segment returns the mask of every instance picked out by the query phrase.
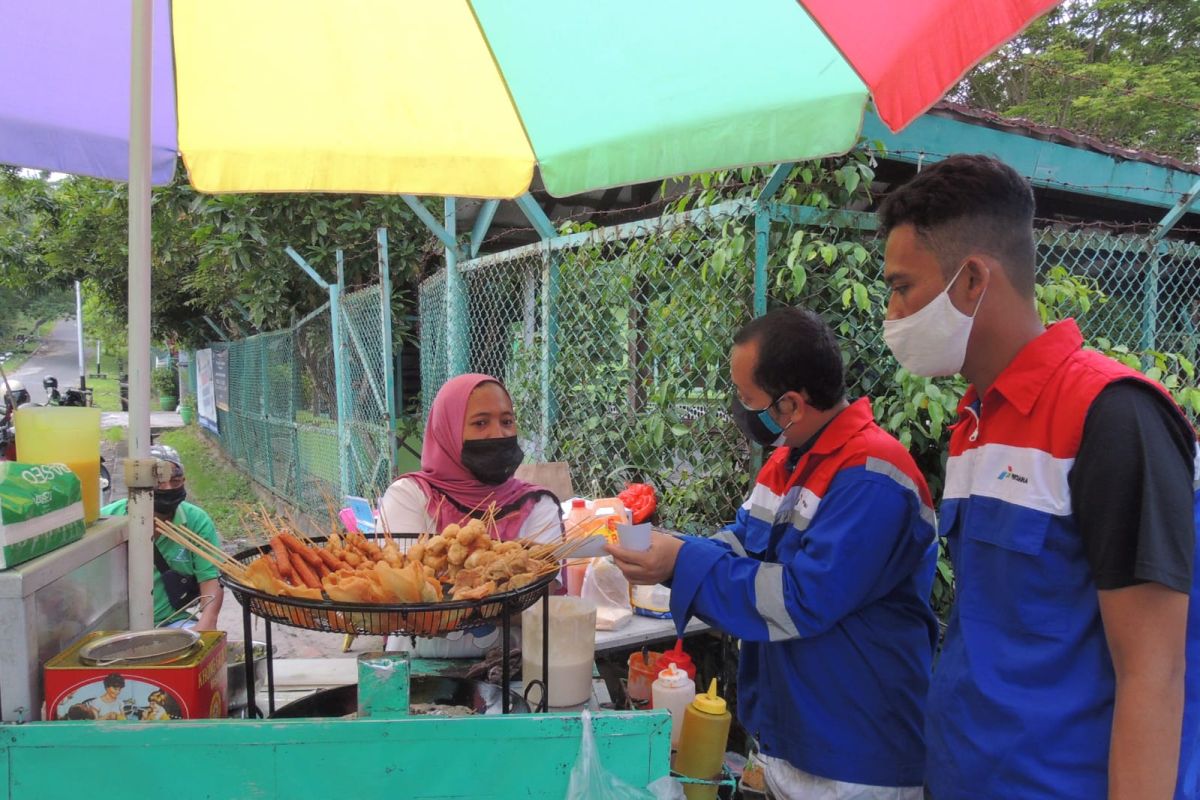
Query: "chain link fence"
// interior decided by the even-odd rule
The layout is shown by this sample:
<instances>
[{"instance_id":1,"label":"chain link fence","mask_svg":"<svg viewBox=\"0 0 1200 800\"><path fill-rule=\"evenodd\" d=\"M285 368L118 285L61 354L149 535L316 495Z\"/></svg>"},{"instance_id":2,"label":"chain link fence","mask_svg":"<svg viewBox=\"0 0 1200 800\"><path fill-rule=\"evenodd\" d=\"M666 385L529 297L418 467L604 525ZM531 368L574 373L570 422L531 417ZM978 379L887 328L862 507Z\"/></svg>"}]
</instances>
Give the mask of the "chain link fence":
<instances>
[{"instance_id":1,"label":"chain link fence","mask_svg":"<svg viewBox=\"0 0 1200 800\"><path fill-rule=\"evenodd\" d=\"M538 244L464 262L458 267L468 320L456 336L447 324L448 288L444 269L420 286L420 333L424 408L456 365L502 378L512 392L524 445L536 460L567 460L578 493L607 496L633 479L653 481L663 493L664 523L688 530L711 530L728 520L744 493L756 458L727 416L732 394L727 354L735 331L755 314L782 304L802 304L822 314L837 329L844 348L850 394L877 398L898 392L897 365L882 341L881 324L887 291L882 283L882 249L873 215L839 212L814 215L812 208L736 201L661 219L566 235ZM1040 299L1049 309L1077 313L1089 343L1131 352L1168 351L1196 362L1200 316L1200 247L1181 241L1156 242L1148 235L1117 235L1100 230L1052 226L1039 229L1039 272L1047 282ZM1077 308L1078 296L1055 297L1064 277L1084 280L1101 293Z\"/></svg>"},{"instance_id":2,"label":"chain link fence","mask_svg":"<svg viewBox=\"0 0 1200 800\"><path fill-rule=\"evenodd\" d=\"M344 494L378 498L391 482L395 473L395 403L388 400L395 392L394 361L386 341L394 335L384 310L384 293L379 285L335 297L336 307L326 303L287 330L263 333L236 341L212 345L213 353L226 352L228 360L226 408L218 404L218 441L224 452L255 480L303 512L323 518L330 503L340 505Z\"/></svg>"}]
</instances>

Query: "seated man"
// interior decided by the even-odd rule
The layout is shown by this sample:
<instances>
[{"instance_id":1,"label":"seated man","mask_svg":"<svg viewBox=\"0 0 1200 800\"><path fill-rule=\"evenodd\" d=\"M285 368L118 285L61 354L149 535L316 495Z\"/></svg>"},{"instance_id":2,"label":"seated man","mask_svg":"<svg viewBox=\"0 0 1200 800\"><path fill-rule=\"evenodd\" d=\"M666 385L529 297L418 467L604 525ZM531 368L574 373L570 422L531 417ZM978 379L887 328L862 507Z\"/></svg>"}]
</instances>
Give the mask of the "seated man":
<instances>
[{"instance_id":1,"label":"seated man","mask_svg":"<svg viewBox=\"0 0 1200 800\"><path fill-rule=\"evenodd\" d=\"M153 590L154 606L154 624L158 626L169 620L198 597L212 597L211 601L203 606L197 619L186 618L175 624L202 630L215 630L224 591L218 580L219 572L215 566L156 532L153 538L155 550L155 566ZM155 445L150 450L150 456L173 464L172 478L157 486L154 493L155 516L191 530L219 547L219 540L212 518L198 506L183 501L186 496L184 468L176 449L163 445ZM121 499L102 508L101 514L114 516L127 514L127 499Z\"/></svg>"}]
</instances>

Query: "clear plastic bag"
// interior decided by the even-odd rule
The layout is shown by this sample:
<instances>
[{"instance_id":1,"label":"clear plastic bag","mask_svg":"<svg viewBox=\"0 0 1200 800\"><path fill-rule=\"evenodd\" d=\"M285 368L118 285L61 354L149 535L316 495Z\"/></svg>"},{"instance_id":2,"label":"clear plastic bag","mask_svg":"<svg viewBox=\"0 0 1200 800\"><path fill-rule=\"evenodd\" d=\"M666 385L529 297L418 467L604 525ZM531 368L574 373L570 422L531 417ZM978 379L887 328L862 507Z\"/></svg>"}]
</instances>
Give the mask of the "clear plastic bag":
<instances>
[{"instance_id":1,"label":"clear plastic bag","mask_svg":"<svg viewBox=\"0 0 1200 800\"><path fill-rule=\"evenodd\" d=\"M632 619L632 610L629 600L629 583L610 558L593 558L585 573L580 594L581 598L588 600L595 604L597 609L597 622L596 626L598 630L617 630Z\"/></svg>"},{"instance_id":2,"label":"clear plastic bag","mask_svg":"<svg viewBox=\"0 0 1200 800\"><path fill-rule=\"evenodd\" d=\"M682 785L670 776L663 777L642 788L632 786L605 769L601 761L592 730L591 712L585 709L581 712L582 734L579 755L571 773L566 800L684 800L685 796Z\"/></svg>"}]
</instances>

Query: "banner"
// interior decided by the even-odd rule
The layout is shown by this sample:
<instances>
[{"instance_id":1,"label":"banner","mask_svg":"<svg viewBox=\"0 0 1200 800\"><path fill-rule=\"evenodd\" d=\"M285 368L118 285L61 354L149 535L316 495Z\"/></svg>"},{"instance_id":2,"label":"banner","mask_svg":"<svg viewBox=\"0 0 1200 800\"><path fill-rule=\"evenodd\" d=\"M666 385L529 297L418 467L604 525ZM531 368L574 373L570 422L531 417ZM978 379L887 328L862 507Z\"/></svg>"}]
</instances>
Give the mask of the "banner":
<instances>
[{"instance_id":1,"label":"banner","mask_svg":"<svg viewBox=\"0 0 1200 800\"><path fill-rule=\"evenodd\" d=\"M196 365L197 385L195 389L197 398L197 409L200 425L215 434L219 434L219 429L217 416L213 370L213 353L209 348L196 351Z\"/></svg>"},{"instance_id":2,"label":"banner","mask_svg":"<svg viewBox=\"0 0 1200 800\"><path fill-rule=\"evenodd\" d=\"M228 350L223 349L213 353L213 378L215 394L215 403L218 409L229 412L228 365Z\"/></svg>"}]
</instances>

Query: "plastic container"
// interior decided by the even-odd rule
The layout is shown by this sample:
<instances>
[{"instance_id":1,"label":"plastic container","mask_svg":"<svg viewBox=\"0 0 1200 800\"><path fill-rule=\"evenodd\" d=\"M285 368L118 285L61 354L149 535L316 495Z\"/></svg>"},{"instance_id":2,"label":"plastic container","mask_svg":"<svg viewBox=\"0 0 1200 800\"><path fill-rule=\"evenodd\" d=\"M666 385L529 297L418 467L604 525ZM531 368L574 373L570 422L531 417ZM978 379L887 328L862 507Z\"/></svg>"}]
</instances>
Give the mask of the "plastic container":
<instances>
[{"instance_id":1,"label":"plastic container","mask_svg":"<svg viewBox=\"0 0 1200 800\"><path fill-rule=\"evenodd\" d=\"M656 652L648 652L644 655L642 650L631 654L628 660L628 669L626 687L626 692L629 699L638 703L646 703L651 701L651 687L657 675L654 666L660 654Z\"/></svg>"},{"instance_id":2,"label":"plastic container","mask_svg":"<svg viewBox=\"0 0 1200 800\"><path fill-rule=\"evenodd\" d=\"M564 522L565 529L570 536L607 532L609 520L614 519L616 524L628 523L628 515L622 502L616 498L601 498L589 501L579 498L573 498Z\"/></svg>"},{"instance_id":3,"label":"plastic container","mask_svg":"<svg viewBox=\"0 0 1200 800\"><path fill-rule=\"evenodd\" d=\"M592 559L586 558L579 559L568 559L563 570L564 582L564 587L567 594L576 597L580 596L585 576Z\"/></svg>"},{"instance_id":4,"label":"plastic container","mask_svg":"<svg viewBox=\"0 0 1200 800\"><path fill-rule=\"evenodd\" d=\"M549 597L550 620L549 625L549 707L569 707L582 705L591 697L595 641L596 608L594 604L576 597L564 596ZM538 602L522 613L522 674L526 687L534 680L543 680L542 649L542 603ZM541 689L535 688L528 695L529 704L534 707L542 701Z\"/></svg>"},{"instance_id":5,"label":"plastic container","mask_svg":"<svg viewBox=\"0 0 1200 800\"><path fill-rule=\"evenodd\" d=\"M692 703L687 706L684 713L677 753L674 760L674 770L682 775L703 780L714 780L720 776L731 724L731 715L728 710L726 701L717 694L717 683L714 677L707 692L696 696ZM717 785L684 784L684 792L688 800L708 800L717 796Z\"/></svg>"},{"instance_id":6,"label":"plastic container","mask_svg":"<svg viewBox=\"0 0 1200 800\"><path fill-rule=\"evenodd\" d=\"M687 674L688 678L694 681L696 676L696 668L689 654L684 651L682 639L677 639L675 647L671 650L664 652L659 658L655 665L655 670L659 672L666 669L673 664L677 666Z\"/></svg>"},{"instance_id":7,"label":"plastic container","mask_svg":"<svg viewBox=\"0 0 1200 800\"><path fill-rule=\"evenodd\" d=\"M661 671L652 686L652 708L669 710L672 718L671 737L672 749L677 748L680 738L684 715L688 706L694 701L696 694L694 681L681 669L672 663L668 668Z\"/></svg>"},{"instance_id":8,"label":"plastic container","mask_svg":"<svg viewBox=\"0 0 1200 800\"><path fill-rule=\"evenodd\" d=\"M100 477L100 410L95 408L53 407L24 407L15 411L14 424L17 441L17 458L21 463L37 464L60 463L71 469L80 480L85 524L90 524L99 517Z\"/></svg>"}]
</instances>

